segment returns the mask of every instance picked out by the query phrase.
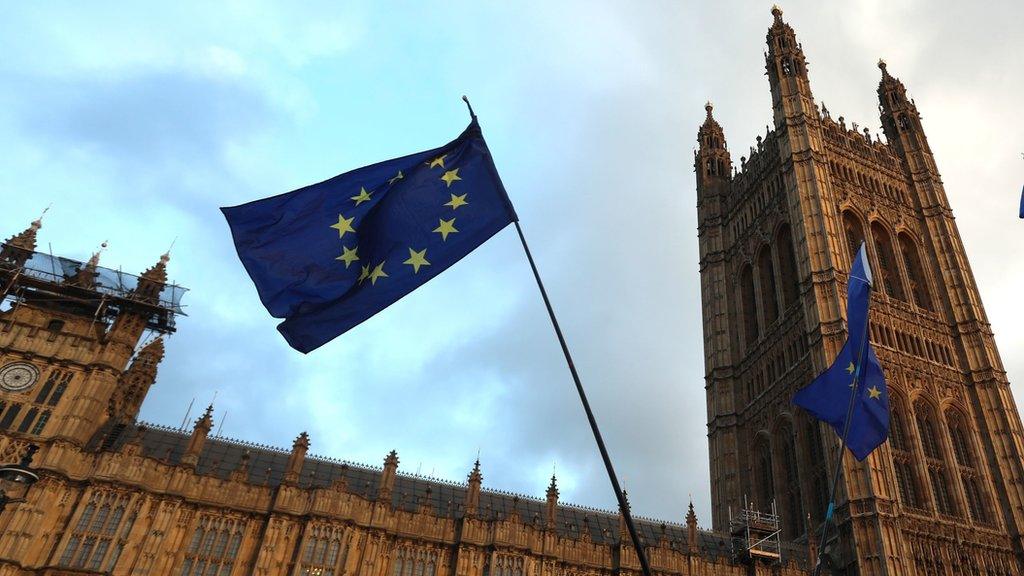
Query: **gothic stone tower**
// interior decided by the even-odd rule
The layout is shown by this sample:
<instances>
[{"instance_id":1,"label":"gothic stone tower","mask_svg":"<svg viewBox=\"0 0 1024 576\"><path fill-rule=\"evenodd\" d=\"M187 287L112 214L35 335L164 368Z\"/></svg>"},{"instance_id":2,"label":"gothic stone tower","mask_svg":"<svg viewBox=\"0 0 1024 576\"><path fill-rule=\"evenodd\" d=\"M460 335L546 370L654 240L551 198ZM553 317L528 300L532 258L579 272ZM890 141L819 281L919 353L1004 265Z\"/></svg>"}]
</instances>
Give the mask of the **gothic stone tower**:
<instances>
[{"instance_id":1,"label":"gothic stone tower","mask_svg":"<svg viewBox=\"0 0 1024 576\"><path fill-rule=\"evenodd\" d=\"M766 65L772 99L774 125L733 171L724 133L708 105L695 160L714 528L725 529L730 508L736 511L747 497L763 509L776 500L787 540L813 538L823 519L838 443L834 433L791 405L792 394L825 368L845 341L845 288L852 257L864 240L877 283L872 297L870 335L889 382L892 411L890 440L862 463L845 454L836 511L840 533L829 546L842 571L867 574L1020 574L1024 569L1024 492L1022 425L916 105L882 61L878 96L886 142L848 125L814 103L803 48L776 6L767 39Z\"/></svg>"}]
</instances>

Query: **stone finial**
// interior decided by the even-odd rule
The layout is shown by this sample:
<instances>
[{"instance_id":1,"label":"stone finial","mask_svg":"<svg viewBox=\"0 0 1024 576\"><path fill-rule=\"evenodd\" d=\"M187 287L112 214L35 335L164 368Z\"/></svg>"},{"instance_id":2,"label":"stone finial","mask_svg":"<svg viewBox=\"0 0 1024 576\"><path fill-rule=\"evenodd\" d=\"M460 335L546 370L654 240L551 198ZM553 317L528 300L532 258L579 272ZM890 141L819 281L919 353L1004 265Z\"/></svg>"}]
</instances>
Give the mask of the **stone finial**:
<instances>
[{"instance_id":1,"label":"stone finial","mask_svg":"<svg viewBox=\"0 0 1024 576\"><path fill-rule=\"evenodd\" d=\"M466 498L466 515L470 517L476 516L479 510L480 493L482 481L482 475L480 469L480 461L477 457L473 468L468 476L468 488Z\"/></svg>"},{"instance_id":2,"label":"stone finial","mask_svg":"<svg viewBox=\"0 0 1024 576\"><path fill-rule=\"evenodd\" d=\"M298 482L304 462L306 454L310 445L310 441L307 432L303 431L294 441L283 478L283 483L294 485Z\"/></svg>"},{"instance_id":3,"label":"stone finial","mask_svg":"<svg viewBox=\"0 0 1024 576\"><path fill-rule=\"evenodd\" d=\"M207 437L213 426L213 407L211 403L207 408L203 415L195 421L191 435L184 454L181 459L181 464L194 468L197 464Z\"/></svg>"},{"instance_id":4,"label":"stone finial","mask_svg":"<svg viewBox=\"0 0 1024 576\"><path fill-rule=\"evenodd\" d=\"M687 534L687 538L688 546L692 549L696 549L697 545L697 519L692 501L692 498L689 503L688 511L686 516Z\"/></svg>"},{"instance_id":5,"label":"stone finial","mask_svg":"<svg viewBox=\"0 0 1024 576\"><path fill-rule=\"evenodd\" d=\"M713 116L713 103L709 100L705 103L706 117L710 120Z\"/></svg>"},{"instance_id":6,"label":"stone finial","mask_svg":"<svg viewBox=\"0 0 1024 576\"><path fill-rule=\"evenodd\" d=\"M105 240L101 245L99 250L93 253L89 260L85 263L70 280L70 284L83 288L90 289L95 288L95 281L98 274L97 269L101 254L107 248L108 244Z\"/></svg>"},{"instance_id":7,"label":"stone finial","mask_svg":"<svg viewBox=\"0 0 1024 576\"><path fill-rule=\"evenodd\" d=\"M781 8L776 4L774 4L771 10L771 14L772 14L776 23L782 23L782 16L783 12Z\"/></svg>"},{"instance_id":8,"label":"stone finial","mask_svg":"<svg viewBox=\"0 0 1024 576\"><path fill-rule=\"evenodd\" d=\"M545 522L548 527L554 527L556 523L558 496L559 498L559 491L557 487L557 481L554 472L546 492Z\"/></svg>"},{"instance_id":9,"label":"stone finial","mask_svg":"<svg viewBox=\"0 0 1024 576\"><path fill-rule=\"evenodd\" d=\"M378 500L390 505L399 460L396 450L391 450L384 459L384 466L378 493Z\"/></svg>"}]
</instances>

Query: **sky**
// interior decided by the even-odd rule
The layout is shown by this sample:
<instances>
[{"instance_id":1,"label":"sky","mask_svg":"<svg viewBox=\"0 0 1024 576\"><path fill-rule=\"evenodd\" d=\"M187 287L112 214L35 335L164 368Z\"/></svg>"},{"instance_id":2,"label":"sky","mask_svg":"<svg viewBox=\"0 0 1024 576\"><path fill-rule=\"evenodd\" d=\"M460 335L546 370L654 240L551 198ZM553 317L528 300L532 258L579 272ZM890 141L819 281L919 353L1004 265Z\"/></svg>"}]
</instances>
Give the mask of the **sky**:
<instances>
[{"instance_id":1,"label":"sky","mask_svg":"<svg viewBox=\"0 0 1024 576\"><path fill-rule=\"evenodd\" d=\"M638 515L682 522L691 497L702 525L710 523L693 151L709 98L737 160L772 119L762 53L772 5L758 2L307 2L178 2L146 6L65 2L9 6L0 26L0 237L17 233L52 203L40 233L40 248L83 260L108 240L101 264L141 273L174 243L169 269L172 280L191 289L141 419L174 427L212 401L220 435L288 448L300 431L310 432L312 453L376 465L397 449L403 471L463 481L479 453L485 486L541 497L554 468L564 501L612 510L616 502L516 233L509 228L442 275L364 324L305 357L287 347L237 259L219 208L282 193L373 162L439 146L459 134L469 120L460 96L469 95L541 271L619 475ZM837 115L881 133L877 110L878 58L883 57L917 102L1017 398L1024 394L1024 317L1019 301L1024 276L1023 223L1015 218L1024 172L1021 112L1024 4L871 0L857 3L786 2L782 7L805 49L814 96Z\"/></svg>"}]
</instances>

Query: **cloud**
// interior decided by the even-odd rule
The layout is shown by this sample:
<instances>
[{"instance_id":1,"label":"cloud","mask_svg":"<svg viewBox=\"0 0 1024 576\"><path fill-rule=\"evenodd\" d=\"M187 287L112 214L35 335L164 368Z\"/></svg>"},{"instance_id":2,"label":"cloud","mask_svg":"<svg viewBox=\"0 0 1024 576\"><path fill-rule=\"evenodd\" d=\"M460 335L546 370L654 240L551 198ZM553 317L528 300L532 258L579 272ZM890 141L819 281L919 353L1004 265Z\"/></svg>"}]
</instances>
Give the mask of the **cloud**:
<instances>
[{"instance_id":1,"label":"cloud","mask_svg":"<svg viewBox=\"0 0 1024 576\"><path fill-rule=\"evenodd\" d=\"M217 415L227 413L224 434L287 447L300 430L311 432L314 452L377 464L392 447L400 451L403 469L464 479L479 448L487 486L541 495L556 463L564 500L609 508L615 506L600 459L516 234L507 230L440 277L368 322L307 357L287 349L236 260L217 207L290 190L364 164L434 146L456 134L467 119L458 96L470 94L518 212L619 474L638 514L682 521L691 493L703 525L710 513L692 147L709 97L737 159L772 119L762 54L769 9L744 3L612 2L500 5L408 6L396 11L358 3L342 11L329 4L304 11L273 3L232 3L212 12L185 4L160 13L89 13L78 21L31 6L14 12L0 28L13 56L0 65L0 126L11 136L0 143L0 189L32 191L1 214L3 230L19 230L53 199L42 235L59 253L85 254L106 237L112 242L104 262L142 271L178 236L170 272L192 290L143 417L178 426L192 397L203 406L217 393ZM1021 184L1016 103L1024 88L1013 59L1024 47L1013 26L1022 10L1016 2L991 5L868 2L855 7L797 1L784 7L809 57L813 94L835 114L874 128L877 124L877 57L885 56L916 98L1012 380L1024 376L1024 362L1011 352L1024 344L1018 300L1024 262L1016 250L1014 211ZM95 33L106 20L119 23L106 34Z\"/></svg>"}]
</instances>

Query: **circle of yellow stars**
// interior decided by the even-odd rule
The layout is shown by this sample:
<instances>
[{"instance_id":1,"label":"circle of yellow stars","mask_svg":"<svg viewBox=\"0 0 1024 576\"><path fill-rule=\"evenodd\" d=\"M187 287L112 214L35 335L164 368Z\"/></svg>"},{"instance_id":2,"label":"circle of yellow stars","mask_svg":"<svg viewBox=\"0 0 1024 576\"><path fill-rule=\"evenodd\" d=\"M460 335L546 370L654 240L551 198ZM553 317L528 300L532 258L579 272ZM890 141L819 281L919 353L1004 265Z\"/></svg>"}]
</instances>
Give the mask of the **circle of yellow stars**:
<instances>
[{"instance_id":1,"label":"circle of yellow stars","mask_svg":"<svg viewBox=\"0 0 1024 576\"><path fill-rule=\"evenodd\" d=\"M445 164L448 157L447 153L439 156L426 163L428 168L442 168L445 172L438 178L443 181L448 189L452 184L462 180L459 174L459 168L451 168ZM360 274L356 281L361 285L368 280L371 286L375 286L378 279L390 277L384 270L385 261L381 262L375 266L371 264L360 264ZM414 275L418 273L422 267L431 265L426 256L427 248L417 250L408 246L409 257L402 264L412 266ZM353 224L355 216L346 218L343 214L339 214L337 223L329 226L338 231L339 239L344 240L347 233L357 234ZM349 246L342 244L342 254L334 259L344 263L347 270L354 262L361 262L358 253L358 245ZM439 226L432 231L441 235L442 241L446 242L450 235L459 232L455 225L456 217L448 219L439 218ZM459 194L449 193L450 200L442 205L451 208L453 212L461 207L469 205L468 193ZM374 191L360 187L358 194L350 197L356 207L373 200ZM396 175L388 180L388 185L392 185L406 177L401 170Z\"/></svg>"}]
</instances>

